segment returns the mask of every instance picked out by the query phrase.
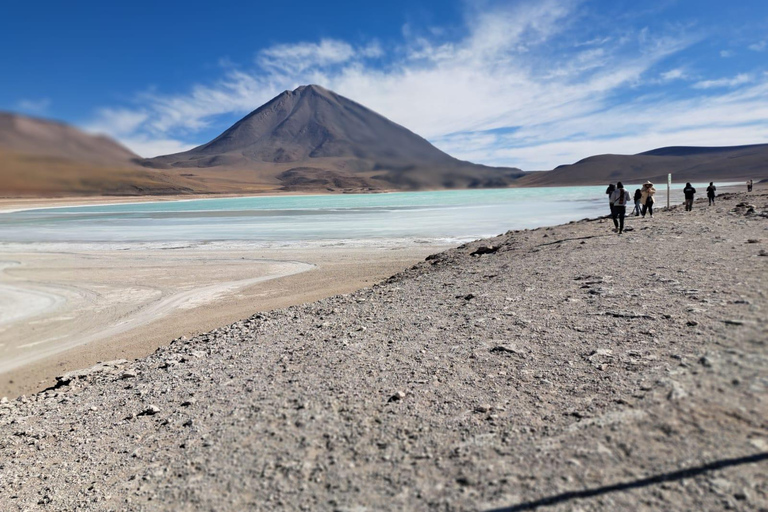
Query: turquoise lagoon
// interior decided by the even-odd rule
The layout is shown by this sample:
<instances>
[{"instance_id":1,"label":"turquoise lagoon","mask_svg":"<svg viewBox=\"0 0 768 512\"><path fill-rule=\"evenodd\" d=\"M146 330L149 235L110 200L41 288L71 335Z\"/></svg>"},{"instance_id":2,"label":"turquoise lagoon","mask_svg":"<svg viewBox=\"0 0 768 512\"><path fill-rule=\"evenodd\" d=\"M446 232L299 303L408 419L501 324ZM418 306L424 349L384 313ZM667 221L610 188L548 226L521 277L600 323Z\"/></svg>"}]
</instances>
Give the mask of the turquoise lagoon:
<instances>
[{"instance_id":1,"label":"turquoise lagoon","mask_svg":"<svg viewBox=\"0 0 768 512\"><path fill-rule=\"evenodd\" d=\"M604 186L591 186L390 193L287 196L267 196L151 202L26 210L0 214L0 243L200 243L225 242L301 244L311 242L353 241L362 243L386 240L439 241L446 242L467 240L496 235L508 230L539 227L609 214ZM672 193L673 205L682 202L682 184L675 184ZM659 190L657 205L666 204L665 190ZM695 184L702 198L705 185ZM631 194L637 185L627 187Z\"/></svg>"}]
</instances>

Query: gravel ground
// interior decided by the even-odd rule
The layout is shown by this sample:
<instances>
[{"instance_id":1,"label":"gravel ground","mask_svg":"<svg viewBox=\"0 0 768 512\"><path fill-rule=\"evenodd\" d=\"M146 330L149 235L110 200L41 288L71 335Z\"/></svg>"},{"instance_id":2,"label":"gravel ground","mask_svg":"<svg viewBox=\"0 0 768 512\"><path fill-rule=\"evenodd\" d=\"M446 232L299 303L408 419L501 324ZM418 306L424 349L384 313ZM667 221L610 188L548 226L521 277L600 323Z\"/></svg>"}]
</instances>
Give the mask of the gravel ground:
<instances>
[{"instance_id":1,"label":"gravel ground","mask_svg":"<svg viewBox=\"0 0 768 512\"><path fill-rule=\"evenodd\" d=\"M768 510L768 323L766 319L768 264L768 194L720 196L714 208L699 200L689 214L678 206L651 219L628 219L631 230L619 237L605 219L506 234L440 253L370 289L251 317L192 339L179 339L141 360L112 362L60 377L57 388L0 404L0 502L2 510L482 510L486 509L529 510L544 504L551 510Z\"/></svg>"}]
</instances>

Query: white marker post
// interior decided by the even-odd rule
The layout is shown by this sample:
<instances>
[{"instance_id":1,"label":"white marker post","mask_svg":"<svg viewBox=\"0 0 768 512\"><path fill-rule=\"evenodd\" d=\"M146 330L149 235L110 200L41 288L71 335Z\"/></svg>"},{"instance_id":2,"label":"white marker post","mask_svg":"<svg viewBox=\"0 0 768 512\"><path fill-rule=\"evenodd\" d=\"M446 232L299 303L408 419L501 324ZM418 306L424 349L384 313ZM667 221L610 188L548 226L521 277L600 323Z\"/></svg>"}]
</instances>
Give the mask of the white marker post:
<instances>
[{"instance_id":1,"label":"white marker post","mask_svg":"<svg viewBox=\"0 0 768 512\"><path fill-rule=\"evenodd\" d=\"M671 208L670 207L670 196L671 192L672 174L670 173L668 174L667 191L667 209Z\"/></svg>"}]
</instances>

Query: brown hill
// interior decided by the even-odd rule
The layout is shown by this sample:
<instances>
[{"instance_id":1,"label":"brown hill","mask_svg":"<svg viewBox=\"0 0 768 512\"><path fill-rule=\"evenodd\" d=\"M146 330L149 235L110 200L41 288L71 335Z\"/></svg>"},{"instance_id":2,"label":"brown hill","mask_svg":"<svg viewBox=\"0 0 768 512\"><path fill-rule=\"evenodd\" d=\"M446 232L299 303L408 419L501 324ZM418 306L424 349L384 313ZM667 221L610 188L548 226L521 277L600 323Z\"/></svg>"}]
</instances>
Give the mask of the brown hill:
<instances>
[{"instance_id":1,"label":"brown hill","mask_svg":"<svg viewBox=\"0 0 768 512\"><path fill-rule=\"evenodd\" d=\"M0 196L125 195L152 194L173 194L190 192L194 184L185 184L183 179L160 172L149 171L136 163L139 157L108 137L89 135L71 126L58 122L33 118L11 113L0 113Z\"/></svg>"},{"instance_id":2,"label":"brown hill","mask_svg":"<svg viewBox=\"0 0 768 512\"><path fill-rule=\"evenodd\" d=\"M441 151L416 134L357 103L315 84L284 92L242 119L211 142L186 152L144 160L144 166L162 169L187 169L196 176L211 180L234 171L240 173L240 179L289 190L354 189L368 190L399 189L405 190L454 188L503 187L512 184L524 172L514 168L493 168L458 160Z\"/></svg>"},{"instance_id":3,"label":"brown hill","mask_svg":"<svg viewBox=\"0 0 768 512\"><path fill-rule=\"evenodd\" d=\"M649 180L656 182L665 182L670 172L676 181L704 182L711 181L739 181L749 179L757 181L768 177L768 144L755 145L727 147L666 147L634 155L600 155L587 158L571 165L562 165L551 171L531 173L519 180L519 185L532 186L587 185L621 181L635 182Z\"/></svg>"}]
</instances>

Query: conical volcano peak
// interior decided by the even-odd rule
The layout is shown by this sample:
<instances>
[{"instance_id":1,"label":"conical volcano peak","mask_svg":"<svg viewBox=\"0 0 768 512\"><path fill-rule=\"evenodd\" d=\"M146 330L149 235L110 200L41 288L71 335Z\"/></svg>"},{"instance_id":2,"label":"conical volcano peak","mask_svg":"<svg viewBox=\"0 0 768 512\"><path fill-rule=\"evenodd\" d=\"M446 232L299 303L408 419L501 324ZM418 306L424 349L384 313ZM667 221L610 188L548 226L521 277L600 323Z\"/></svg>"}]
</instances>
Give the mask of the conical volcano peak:
<instances>
[{"instance_id":1,"label":"conical volcano peak","mask_svg":"<svg viewBox=\"0 0 768 512\"><path fill-rule=\"evenodd\" d=\"M458 188L470 186L506 186L522 173L516 169L494 169L458 161L441 151L419 136L358 103L316 84L308 84L284 92L246 116L211 142L187 152L148 160L145 165L158 168L223 167L230 169L274 172L280 176L289 171L292 180L313 183L329 181L328 171L345 183L368 183L364 187L413 189L422 188Z\"/></svg>"}]
</instances>

